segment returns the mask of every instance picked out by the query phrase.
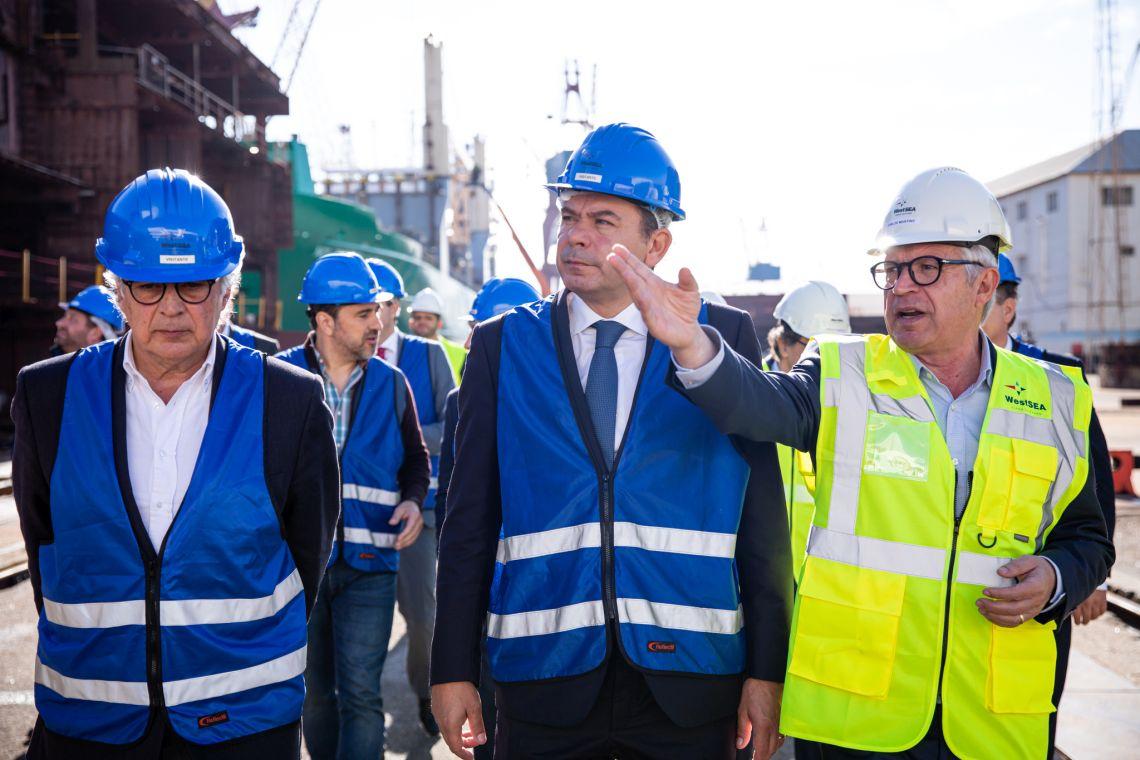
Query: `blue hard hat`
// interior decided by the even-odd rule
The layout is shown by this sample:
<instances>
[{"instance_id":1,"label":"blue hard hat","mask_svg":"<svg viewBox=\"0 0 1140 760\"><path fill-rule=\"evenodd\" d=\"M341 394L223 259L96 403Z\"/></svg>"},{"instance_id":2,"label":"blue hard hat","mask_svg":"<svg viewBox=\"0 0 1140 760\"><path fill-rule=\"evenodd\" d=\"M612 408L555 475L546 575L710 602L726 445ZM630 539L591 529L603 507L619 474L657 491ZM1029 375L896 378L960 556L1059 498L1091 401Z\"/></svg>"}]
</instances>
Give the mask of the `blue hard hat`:
<instances>
[{"instance_id":1,"label":"blue hard hat","mask_svg":"<svg viewBox=\"0 0 1140 760\"><path fill-rule=\"evenodd\" d=\"M1011 259L1004 253L998 253L999 273L999 285L1007 282L1017 284L1022 280L1017 274Z\"/></svg>"},{"instance_id":2,"label":"blue hard hat","mask_svg":"<svg viewBox=\"0 0 1140 760\"><path fill-rule=\"evenodd\" d=\"M59 304L61 308L79 310L91 316L104 320L116 331L122 331L124 323L122 315L114 303L111 292L102 286L92 285L82 290L74 296L71 301Z\"/></svg>"},{"instance_id":3,"label":"blue hard hat","mask_svg":"<svg viewBox=\"0 0 1140 760\"><path fill-rule=\"evenodd\" d=\"M370 268L359 254L345 252L332 252L317 259L311 264L304 277L298 301L307 304L344 304L373 303L380 300L381 290Z\"/></svg>"},{"instance_id":4,"label":"blue hard hat","mask_svg":"<svg viewBox=\"0 0 1140 760\"><path fill-rule=\"evenodd\" d=\"M525 281L514 278L492 278L484 283L474 300L469 315L471 321L482 322L517 306L537 301L541 298L537 290Z\"/></svg>"},{"instance_id":5,"label":"blue hard hat","mask_svg":"<svg viewBox=\"0 0 1140 760\"><path fill-rule=\"evenodd\" d=\"M597 128L587 136L581 145L571 156L561 175L546 187L554 191L573 190L601 193L621 197L637 203L668 211L679 221L686 217L680 206L680 186L679 175L672 161L654 136L647 131L624 123L616 123Z\"/></svg>"},{"instance_id":6,"label":"blue hard hat","mask_svg":"<svg viewBox=\"0 0 1140 760\"><path fill-rule=\"evenodd\" d=\"M95 250L98 260L114 274L125 280L161 283L212 280L229 274L241 264L244 251L242 238L235 234L233 220L227 205L217 193L198 177L184 170L167 168L151 170L137 178L117 195L107 210L103 236L96 243Z\"/></svg>"},{"instance_id":7,"label":"blue hard hat","mask_svg":"<svg viewBox=\"0 0 1140 760\"><path fill-rule=\"evenodd\" d=\"M402 275L389 263L379 258L370 258L366 260L382 290L393 295L398 299L406 297Z\"/></svg>"}]
</instances>

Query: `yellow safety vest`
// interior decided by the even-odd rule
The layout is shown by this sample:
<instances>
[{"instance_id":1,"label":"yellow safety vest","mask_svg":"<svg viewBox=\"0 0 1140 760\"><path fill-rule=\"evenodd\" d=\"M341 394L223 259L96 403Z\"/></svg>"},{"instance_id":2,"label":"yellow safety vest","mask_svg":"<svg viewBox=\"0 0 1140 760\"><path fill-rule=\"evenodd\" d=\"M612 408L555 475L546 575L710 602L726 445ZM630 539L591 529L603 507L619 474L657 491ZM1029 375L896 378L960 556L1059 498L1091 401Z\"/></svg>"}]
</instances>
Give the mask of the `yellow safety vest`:
<instances>
[{"instance_id":1,"label":"yellow safety vest","mask_svg":"<svg viewBox=\"0 0 1140 760\"><path fill-rule=\"evenodd\" d=\"M798 580L798 574L804 558L812 516L814 510L815 474L810 454L782 444L776 444L783 484L791 538L793 568L793 574ZM764 371L779 371L765 364Z\"/></svg>"},{"instance_id":2,"label":"yellow safety vest","mask_svg":"<svg viewBox=\"0 0 1140 760\"><path fill-rule=\"evenodd\" d=\"M965 512L957 521L954 514L955 467L911 358L887 336L818 336L821 353L821 418L816 451L817 477L816 508L796 600L780 728L788 735L869 751L899 752L914 746L926 733L941 695L943 733L951 751L963 758L1046 758L1056 656L1054 625L1029 620L1014 629L994 626L975 608L984 588L1011 585L995 572L1014 557L1039 552L1050 532L1086 481L1091 394L1084 381L1064 375L1054 366L999 349Z\"/></svg>"},{"instance_id":3,"label":"yellow safety vest","mask_svg":"<svg viewBox=\"0 0 1140 760\"><path fill-rule=\"evenodd\" d=\"M445 352L452 370L456 385L460 385L461 375L461 371L467 355L467 349L461 345L450 340L440 334L439 341Z\"/></svg>"}]
</instances>

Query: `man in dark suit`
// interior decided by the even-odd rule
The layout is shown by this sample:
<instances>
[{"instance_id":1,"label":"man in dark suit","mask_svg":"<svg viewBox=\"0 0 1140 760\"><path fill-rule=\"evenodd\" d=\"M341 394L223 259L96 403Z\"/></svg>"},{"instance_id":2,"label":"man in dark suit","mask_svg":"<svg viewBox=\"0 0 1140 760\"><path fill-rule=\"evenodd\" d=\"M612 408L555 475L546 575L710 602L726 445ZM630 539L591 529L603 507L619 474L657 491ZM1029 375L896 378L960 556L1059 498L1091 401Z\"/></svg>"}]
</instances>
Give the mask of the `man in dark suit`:
<instances>
[{"instance_id":1,"label":"man in dark suit","mask_svg":"<svg viewBox=\"0 0 1140 760\"><path fill-rule=\"evenodd\" d=\"M128 186L112 203L96 252L130 330L125 337L27 367L20 373L12 409L16 430L12 478L40 621L34 693L39 714L27 756L34 758L198 758L299 757L307 623L327 561L339 510L339 474L330 418L318 379L216 335L239 275L244 247L223 200L200 179L181 170L151 170Z\"/></svg>"},{"instance_id":2,"label":"man in dark suit","mask_svg":"<svg viewBox=\"0 0 1140 760\"><path fill-rule=\"evenodd\" d=\"M775 449L718 434L704 415L660 381L672 371L667 349L650 338L624 284L604 258L614 246L625 246L649 266L657 265L671 247L670 221L682 219L677 171L655 138L643 130L617 123L591 132L551 189L558 192L562 209L557 265L566 288L555 296L490 320L476 328L460 394L456 458L440 547L437 624L432 653L433 706L445 741L459 758L486 741L476 689L484 621L499 710L495 757L732 757L751 742L764 759L778 749L777 721L785 661L791 593L789 540ZM749 316L735 309L708 304L700 313L743 355L759 362L759 347Z\"/></svg>"}]
</instances>

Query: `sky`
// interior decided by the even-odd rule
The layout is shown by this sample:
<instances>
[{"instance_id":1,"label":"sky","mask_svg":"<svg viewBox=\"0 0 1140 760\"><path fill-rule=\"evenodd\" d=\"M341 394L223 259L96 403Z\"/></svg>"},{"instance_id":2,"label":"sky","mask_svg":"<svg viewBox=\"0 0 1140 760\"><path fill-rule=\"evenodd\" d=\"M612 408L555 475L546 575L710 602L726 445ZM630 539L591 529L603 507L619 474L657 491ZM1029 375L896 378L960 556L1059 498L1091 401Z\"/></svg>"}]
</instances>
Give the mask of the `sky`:
<instances>
[{"instance_id":1,"label":"sky","mask_svg":"<svg viewBox=\"0 0 1140 760\"><path fill-rule=\"evenodd\" d=\"M309 145L313 171L349 160L362 168L420 166L423 113L423 39L429 35L443 44L444 114L453 144L462 148L477 134L485 136L489 180L531 255L540 254L545 199L543 162L556 152L576 147L586 133L578 126L560 124L564 65L577 59L587 100L595 66L595 125L624 120L657 135L680 172L686 220L674 226L674 245L657 271L672 280L682 266L691 268L702 287L734 294L758 289L745 282L749 261L767 261L782 267L782 281L766 290L777 293L809 279L828 279L846 292L873 293L866 251L902 183L928 167L954 164L986 182L1095 140L1109 131L1103 0L1028 0L739 2L624 1L555 3L515 0L322 0L290 90L291 114L269 120L270 139L298 136ZM293 0L262 0L258 27L238 31L239 38L264 61L272 60ZM1113 4L1113 69L1117 91L1140 40L1140 3ZM495 222L499 275L527 276L525 267L504 226ZM1120 128L1140 128L1140 69L1137 65L1118 122ZM249 8L254 0L222 0L226 12ZM337 128L351 124L351 147Z\"/></svg>"}]
</instances>

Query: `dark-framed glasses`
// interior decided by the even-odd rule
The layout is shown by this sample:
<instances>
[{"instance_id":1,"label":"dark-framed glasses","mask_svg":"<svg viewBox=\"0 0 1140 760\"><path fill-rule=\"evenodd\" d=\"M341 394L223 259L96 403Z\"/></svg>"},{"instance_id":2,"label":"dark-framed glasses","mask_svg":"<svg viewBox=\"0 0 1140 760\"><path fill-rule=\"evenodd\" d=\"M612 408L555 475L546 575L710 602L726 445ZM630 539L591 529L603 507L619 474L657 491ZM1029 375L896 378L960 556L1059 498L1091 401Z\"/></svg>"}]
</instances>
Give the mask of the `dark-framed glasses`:
<instances>
[{"instance_id":1,"label":"dark-framed glasses","mask_svg":"<svg viewBox=\"0 0 1140 760\"><path fill-rule=\"evenodd\" d=\"M890 290L894 288L902 271L906 270L912 281L919 286L928 286L934 284L940 277L945 265L969 265L984 266L977 261L961 259L946 259L933 256L921 256L906 262L893 262L885 261L877 263L870 268L876 286L883 290Z\"/></svg>"},{"instance_id":2,"label":"dark-framed glasses","mask_svg":"<svg viewBox=\"0 0 1140 760\"><path fill-rule=\"evenodd\" d=\"M208 297L216 280L207 280L172 283L155 283L131 281L123 281L130 292L133 299L141 305L153 305L162 300L165 295L168 286L173 286L180 299L187 304L199 304L205 301Z\"/></svg>"}]
</instances>

